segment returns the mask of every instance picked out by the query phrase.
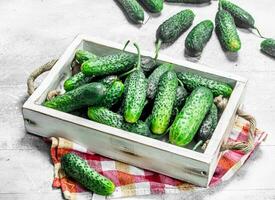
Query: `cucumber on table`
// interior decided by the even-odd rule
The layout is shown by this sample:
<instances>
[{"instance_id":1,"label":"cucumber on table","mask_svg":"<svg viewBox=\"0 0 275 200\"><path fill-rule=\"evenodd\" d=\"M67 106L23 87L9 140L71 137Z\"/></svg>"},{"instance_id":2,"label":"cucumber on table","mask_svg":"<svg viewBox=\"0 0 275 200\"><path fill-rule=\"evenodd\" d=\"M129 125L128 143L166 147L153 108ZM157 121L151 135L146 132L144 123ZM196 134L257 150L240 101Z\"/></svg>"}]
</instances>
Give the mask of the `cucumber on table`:
<instances>
[{"instance_id":1,"label":"cucumber on table","mask_svg":"<svg viewBox=\"0 0 275 200\"><path fill-rule=\"evenodd\" d=\"M275 40L270 38L269 39L265 39L265 40L261 42L261 51L270 56L275 57Z\"/></svg>"},{"instance_id":2,"label":"cucumber on table","mask_svg":"<svg viewBox=\"0 0 275 200\"><path fill-rule=\"evenodd\" d=\"M184 10L183 10L169 18L158 27L156 37L157 42L156 49L156 59L158 56L158 52L162 43L172 43L176 41L192 24L195 17L195 15L192 10L188 9Z\"/></svg>"},{"instance_id":3,"label":"cucumber on table","mask_svg":"<svg viewBox=\"0 0 275 200\"><path fill-rule=\"evenodd\" d=\"M195 4L199 4L208 3L212 0L165 0L167 2L176 3L180 3Z\"/></svg>"},{"instance_id":4,"label":"cucumber on table","mask_svg":"<svg viewBox=\"0 0 275 200\"><path fill-rule=\"evenodd\" d=\"M115 184L109 179L103 176L90 167L86 161L80 157L73 153L68 153L61 157L61 167L65 172L65 173L68 177L72 178L78 182L87 189L97 194L107 196L112 194L115 190Z\"/></svg>"},{"instance_id":5,"label":"cucumber on table","mask_svg":"<svg viewBox=\"0 0 275 200\"><path fill-rule=\"evenodd\" d=\"M239 36L237 32L236 26L234 20L234 19L228 11L222 9L218 11L215 18L215 24L216 26L215 30L219 40L221 44L224 49L230 52L236 52L240 50L241 46L241 42Z\"/></svg>"},{"instance_id":6,"label":"cucumber on table","mask_svg":"<svg viewBox=\"0 0 275 200\"><path fill-rule=\"evenodd\" d=\"M157 92L157 90L160 78L164 73L172 69L173 67L173 65L169 63L164 63L157 67L148 78L147 96L147 98L152 99L154 99Z\"/></svg>"},{"instance_id":7,"label":"cucumber on table","mask_svg":"<svg viewBox=\"0 0 275 200\"><path fill-rule=\"evenodd\" d=\"M206 78L200 75L189 72L178 72L177 75L180 81L182 81L186 88L191 91L195 89L196 87L203 86L208 88L212 91L214 96L217 96L222 95L225 97L229 97L231 94L233 90L231 86L225 83Z\"/></svg>"},{"instance_id":8,"label":"cucumber on table","mask_svg":"<svg viewBox=\"0 0 275 200\"><path fill-rule=\"evenodd\" d=\"M214 27L214 25L212 21L210 20L204 20L198 24L190 31L185 40L185 43L186 53L191 56L199 56L202 52L205 46L209 40L211 38Z\"/></svg>"},{"instance_id":9,"label":"cucumber on table","mask_svg":"<svg viewBox=\"0 0 275 200\"><path fill-rule=\"evenodd\" d=\"M205 142L210 139L218 123L218 110L215 104L213 103L211 107L209 112L204 119L200 127L198 132L195 137L197 141L197 144L194 146L193 150L196 150L198 146L200 146Z\"/></svg>"},{"instance_id":10,"label":"cucumber on table","mask_svg":"<svg viewBox=\"0 0 275 200\"><path fill-rule=\"evenodd\" d=\"M135 0L116 0L121 6L127 17L134 23L139 24L143 23L144 19L144 11L140 4Z\"/></svg>"},{"instance_id":11,"label":"cucumber on table","mask_svg":"<svg viewBox=\"0 0 275 200\"><path fill-rule=\"evenodd\" d=\"M81 69L82 73L86 75L87 76L95 76L95 77L99 76L103 76L119 74L127 71L133 68L135 65L137 61L137 55L132 54L124 52L122 52L112 55L111 55L100 57L97 60L93 61L88 60L82 64Z\"/></svg>"},{"instance_id":12,"label":"cucumber on table","mask_svg":"<svg viewBox=\"0 0 275 200\"><path fill-rule=\"evenodd\" d=\"M52 99L43 103L44 106L65 112L70 112L78 109L83 107L84 106L95 105L100 103L105 95L106 95L107 88L104 84L95 82L87 84L86 84L79 87L74 90L67 92Z\"/></svg>"},{"instance_id":13,"label":"cucumber on table","mask_svg":"<svg viewBox=\"0 0 275 200\"><path fill-rule=\"evenodd\" d=\"M158 13L162 11L163 7L163 0L139 0L146 8L149 12L156 13Z\"/></svg>"},{"instance_id":14,"label":"cucumber on table","mask_svg":"<svg viewBox=\"0 0 275 200\"><path fill-rule=\"evenodd\" d=\"M220 0L220 3L222 8L230 13L234 19L236 26L240 27L241 28L247 28L245 29L251 28L257 30L258 34L262 37L263 37L255 26L255 21L251 14L247 12L247 11L227 0Z\"/></svg>"},{"instance_id":15,"label":"cucumber on table","mask_svg":"<svg viewBox=\"0 0 275 200\"><path fill-rule=\"evenodd\" d=\"M176 91L178 84L177 76L175 72L173 71L167 71L162 75L160 79L156 97L154 103L151 120L150 127L151 131L155 134L159 135L164 134L167 129L169 125L175 99L176 99Z\"/></svg>"},{"instance_id":16,"label":"cucumber on table","mask_svg":"<svg viewBox=\"0 0 275 200\"><path fill-rule=\"evenodd\" d=\"M199 87L194 90L188 98L185 104L180 112L176 117L170 129L169 136L169 142L178 146L184 146L188 144L192 141L200 126L202 122L209 110L213 103L213 95L211 91L207 88L203 87Z\"/></svg>"},{"instance_id":17,"label":"cucumber on table","mask_svg":"<svg viewBox=\"0 0 275 200\"><path fill-rule=\"evenodd\" d=\"M136 47L138 51L138 57L137 70L131 73L127 78L127 88L125 92L125 99L123 103L123 115L125 120L129 123L136 123L139 119L141 115L146 102L146 101L147 80L142 70L141 69L141 58L139 49L137 45L135 44Z\"/></svg>"}]
</instances>

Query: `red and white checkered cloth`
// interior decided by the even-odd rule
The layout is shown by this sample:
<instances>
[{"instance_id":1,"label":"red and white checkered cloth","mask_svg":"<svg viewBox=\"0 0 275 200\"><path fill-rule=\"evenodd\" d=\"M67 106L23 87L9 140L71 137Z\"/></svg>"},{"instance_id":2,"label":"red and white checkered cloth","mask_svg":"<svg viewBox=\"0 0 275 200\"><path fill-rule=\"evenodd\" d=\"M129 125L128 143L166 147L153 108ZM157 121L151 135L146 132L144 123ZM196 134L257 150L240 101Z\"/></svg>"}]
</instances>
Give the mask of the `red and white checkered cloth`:
<instances>
[{"instance_id":1,"label":"red and white checkered cloth","mask_svg":"<svg viewBox=\"0 0 275 200\"><path fill-rule=\"evenodd\" d=\"M77 144L62 138L51 138L52 143L51 150L51 155L54 166L54 173L53 188L61 188L65 198L68 199L91 199L92 194L84 189L78 184L65 176L64 172L60 169L60 158L65 154L69 152L73 152L80 156L84 159L88 161L89 165L97 171L112 180L116 184L116 189L111 197L123 197L139 195L159 194L178 193L193 190L193 191L203 189L188 183L171 178L164 175L145 170L95 154ZM225 151L220 159L214 175L210 183L210 187L218 184L231 178L249 157L256 147L266 138L267 134L263 131L257 130L254 142L254 149L250 152L246 154L239 151ZM229 142L236 141L248 141L249 122L237 116L234 127L229 138Z\"/></svg>"}]
</instances>

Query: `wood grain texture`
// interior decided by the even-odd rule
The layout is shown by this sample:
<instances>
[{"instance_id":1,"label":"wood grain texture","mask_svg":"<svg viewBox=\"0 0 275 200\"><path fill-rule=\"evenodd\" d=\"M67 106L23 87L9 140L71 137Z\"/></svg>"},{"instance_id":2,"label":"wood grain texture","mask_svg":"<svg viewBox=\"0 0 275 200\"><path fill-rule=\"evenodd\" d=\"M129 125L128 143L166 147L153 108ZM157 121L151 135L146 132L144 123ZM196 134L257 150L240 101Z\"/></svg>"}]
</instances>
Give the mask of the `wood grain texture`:
<instances>
[{"instance_id":1,"label":"wood grain texture","mask_svg":"<svg viewBox=\"0 0 275 200\"><path fill-rule=\"evenodd\" d=\"M1 72L0 91L0 172L2 176L0 183L0 199L62 199L59 190L52 190L51 184L53 172L48 153L48 147L43 141L36 137L25 133L21 113L21 107L27 96L25 84L28 74L36 67L54 58L59 57L77 34L84 33L110 40L122 44L128 39L139 43L141 48L150 51L154 50L155 31L160 23L173 14L189 6L165 5L161 16L151 18L142 28L130 25L114 2L109 0L61 0L57 1L53 0L10 0L8 1L0 1L0 17L1 21L0 32L0 66ZM274 164L275 142L275 128L274 124L275 112L275 78L275 59L267 57L259 52L259 45L262 39L239 28L239 34L242 41L242 48L237 58L233 55L226 55L222 50L214 33L205 49L199 62L217 69L241 75L249 79L245 102L245 110L256 116L259 127L270 133L268 139L256 153L235 176L232 180L219 187L208 191L175 195L136 197L127 199L202 199L206 200L211 199L250 199L254 200L263 199L275 199L275 187L273 182L275 174ZM252 2L244 0L231 0L248 10L255 17L257 26L264 35L275 38L275 27L269 23L274 17L275 3L271 0L256 0ZM196 14L194 25L206 18L213 19L217 8L217 1L212 1L211 6L191 7ZM185 33L177 42L168 48L162 50L161 54L173 57L177 59L183 59Z\"/></svg>"}]
</instances>

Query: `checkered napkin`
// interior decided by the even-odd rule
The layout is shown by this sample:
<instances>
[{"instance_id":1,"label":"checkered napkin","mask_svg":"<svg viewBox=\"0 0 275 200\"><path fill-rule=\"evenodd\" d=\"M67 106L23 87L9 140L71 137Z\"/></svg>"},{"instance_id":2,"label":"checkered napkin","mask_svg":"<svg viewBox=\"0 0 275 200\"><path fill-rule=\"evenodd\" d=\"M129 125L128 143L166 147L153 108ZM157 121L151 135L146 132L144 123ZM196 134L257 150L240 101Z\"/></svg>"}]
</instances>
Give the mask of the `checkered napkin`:
<instances>
[{"instance_id":1,"label":"checkered napkin","mask_svg":"<svg viewBox=\"0 0 275 200\"><path fill-rule=\"evenodd\" d=\"M72 180L66 177L60 165L60 158L65 154L69 152L73 152L80 156L88 162L88 164L98 172L112 180L116 184L116 189L111 197L126 197L138 195L161 194L178 193L193 190L193 191L201 189L201 188L185 182L174 179L164 175L142 169L120 162L95 154L77 144L62 138L51 138L52 143L51 150L51 155L54 166L54 173L53 188L61 188L61 189L66 199L91 199L92 193L88 192L78 184ZM267 135L264 131L256 130L256 136L254 142L254 149L250 152L246 154L239 151L225 151L220 159L213 177L210 183L210 187L218 184L231 178L249 157L256 147L264 140ZM247 141L249 129L249 122L240 117L237 117L232 131L229 137L229 142L236 141Z\"/></svg>"}]
</instances>

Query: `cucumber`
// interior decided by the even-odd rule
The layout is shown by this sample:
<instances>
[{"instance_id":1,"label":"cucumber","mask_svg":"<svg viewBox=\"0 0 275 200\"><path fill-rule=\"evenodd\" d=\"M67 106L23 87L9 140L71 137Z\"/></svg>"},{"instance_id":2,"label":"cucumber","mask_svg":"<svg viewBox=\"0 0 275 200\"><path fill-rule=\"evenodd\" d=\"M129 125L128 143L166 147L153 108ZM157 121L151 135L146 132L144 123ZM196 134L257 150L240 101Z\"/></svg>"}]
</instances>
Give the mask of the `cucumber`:
<instances>
[{"instance_id":1,"label":"cucumber","mask_svg":"<svg viewBox=\"0 0 275 200\"><path fill-rule=\"evenodd\" d=\"M178 72L177 75L180 81L184 82L183 83L189 91L191 91L195 89L196 87L203 86L208 88L212 91L214 96L217 96L222 95L225 97L229 97L231 94L233 90L231 86L225 83L206 78L197 74L196 74L189 72Z\"/></svg>"},{"instance_id":2,"label":"cucumber","mask_svg":"<svg viewBox=\"0 0 275 200\"><path fill-rule=\"evenodd\" d=\"M90 52L83 50L77 50L75 54L75 59L77 62L77 63L81 64L86 61L89 60L93 60L93 61L97 59L97 56L94 54Z\"/></svg>"},{"instance_id":3,"label":"cucumber","mask_svg":"<svg viewBox=\"0 0 275 200\"><path fill-rule=\"evenodd\" d=\"M209 110L213 103L213 95L211 91L207 88L203 87L198 87L192 92L179 114L176 117L170 129L169 138L169 142L178 146L184 146L190 143L197 132L202 122Z\"/></svg>"},{"instance_id":4,"label":"cucumber","mask_svg":"<svg viewBox=\"0 0 275 200\"><path fill-rule=\"evenodd\" d=\"M265 40L261 42L261 51L270 56L275 57L275 40L270 38L269 39L265 39Z\"/></svg>"},{"instance_id":5,"label":"cucumber","mask_svg":"<svg viewBox=\"0 0 275 200\"><path fill-rule=\"evenodd\" d=\"M141 67L143 71L146 76L150 75L154 69L158 66L155 60L149 57L144 57L143 59L142 57L141 63Z\"/></svg>"},{"instance_id":6,"label":"cucumber","mask_svg":"<svg viewBox=\"0 0 275 200\"><path fill-rule=\"evenodd\" d=\"M163 7L163 0L139 0L145 7L148 11L154 13L158 13L162 11Z\"/></svg>"},{"instance_id":7,"label":"cucumber","mask_svg":"<svg viewBox=\"0 0 275 200\"><path fill-rule=\"evenodd\" d=\"M65 91L70 91L75 89L79 87L92 81L94 77L90 76L90 77L85 76L82 72L78 72L78 73L68 78L64 83L64 87Z\"/></svg>"},{"instance_id":8,"label":"cucumber","mask_svg":"<svg viewBox=\"0 0 275 200\"><path fill-rule=\"evenodd\" d=\"M174 118L176 115L181 109L185 101L187 96L188 96L188 93L184 86L178 86L176 90L176 96L173 107L172 114L172 118L170 119L174 119Z\"/></svg>"},{"instance_id":9,"label":"cucumber","mask_svg":"<svg viewBox=\"0 0 275 200\"><path fill-rule=\"evenodd\" d=\"M173 105L176 98L176 91L178 84L177 76L175 72L173 71L167 71L162 75L160 80L156 97L154 102L150 127L151 131L155 134L159 134L160 135L164 133L167 129L169 125L171 116L172 115Z\"/></svg>"},{"instance_id":10,"label":"cucumber","mask_svg":"<svg viewBox=\"0 0 275 200\"><path fill-rule=\"evenodd\" d=\"M200 127L198 132L195 137L198 142L197 143L194 147L193 150L196 150L198 146L200 146L205 142L210 139L217 125L218 121L218 110L215 104L213 103L211 107L209 112L204 119Z\"/></svg>"},{"instance_id":11,"label":"cucumber","mask_svg":"<svg viewBox=\"0 0 275 200\"><path fill-rule=\"evenodd\" d=\"M133 68L137 61L137 56L133 54L122 52L120 53L106 56L98 58L96 61L92 61L88 60L82 64L81 69L82 73L86 75L87 76L93 76L97 77L98 76L102 76L113 75L128 71L129 70Z\"/></svg>"},{"instance_id":12,"label":"cucumber","mask_svg":"<svg viewBox=\"0 0 275 200\"><path fill-rule=\"evenodd\" d=\"M110 75L108 76L107 76L99 80L98 82L108 85L110 85L114 83L112 82L119 80L118 76L114 75Z\"/></svg>"},{"instance_id":13,"label":"cucumber","mask_svg":"<svg viewBox=\"0 0 275 200\"><path fill-rule=\"evenodd\" d=\"M166 2L177 3L182 3L195 4L210 3L211 0L165 0Z\"/></svg>"},{"instance_id":14,"label":"cucumber","mask_svg":"<svg viewBox=\"0 0 275 200\"><path fill-rule=\"evenodd\" d=\"M78 182L87 189L97 194L107 196L111 195L115 190L115 184L109 179L103 176L90 167L86 161L80 157L73 153L68 153L61 157L61 167L65 172L65 174L71 178L72 178Z\"/></svg>"},{"instance_id":15,"label":"cucumber","mask_svg":"<svg viewBox=\"0 0 275 200\"><path fill-rule=\"evenodd\" d=\"M129 123L136 123L139 119L142 113L142 111L145 105L146 100L147 80L142 70L141 69L141 59L140 52L138 46L134 44L138 51L138 57L137 70L130 74L127 81L127 89L125 92L125 99L123 107L123 115L125 120Z\"/></svg>"},{"instance_id":16,"label":"cucumber","mask_svg":"<svg viewBox=\"0 0 275 200\"><path fill-rule=\"evenodd\" d=\"M88 111L88 115L89 119L90 119L96 122L111 126L116 128L120 128L121 129L123 127L124 121L123 117L120 115L111 111L104 107L89 107Z\"/></svg>"},{"instance_id":17,"label":"cucumber","mask_svg":"<svg viewBox=\"0 0 275 200\"><path fill-rule=\"evenodd\" d=\"M163 63L165 64L162 64L154 70L150 76L148 78L147 98L152 99L154 99L157 92L157 90L160 78L164 73L172 69L173 67L173 65L168 63Z\"/></svg>"},{"instance_id":18,"label":"cucumber","mask_svg":"<svg viewBox=\"0 0 275 200\"><path fill-rule=\"evenodd\" d=\"M131 124L124 121L123 116L113 112L104 107L90 107L88 110L88 115L89 119L90 119L97 122L108 125L113 127L118 128L131 132L141 135L150 137L149 136L151 135L151 132L147 124L144 122L140 120L136 121L138 122L136 123Z\"/></svg>"},{"instance_id":19,"label":"cucumber","mask_svg":"<svg viewBox=\"0 0 275 200\"><path fill-rule=\"evenodd\" d=\"M183 10L169 18L158 27L156 37L157 42L156 43L156 54L155 59L157 59L160 48L162 43L173 43L192 25L195 15L192 10L188 9L184 10Z\"/></svg>"},{"instance_id":20,"label":"cucumber","mask_svg":"<svg viewBox=\"0 0 275 200\"><path fill-rule=\"evenodd\" d=\"M214 25L211 20L204 20L195 26L189 33L186 38L185 42L185 46L187 54L191 56L199 56L202 52L205 46L210 39L211 38L214 27Z\"/></svg>"},{"instance_id":21,"label":"cucumber","mask_svg":"<svg viewBox=\"0 0 275 200\"><path fill-rule=\"evenodd\" d=\"M242 28L248 29L249 28L255 29L262 38L264 38L263 37L259 31L255 26L255 21L251 14L246 11L240 7L235 4L234 4L229 1L225 0L220 0L220 3L222 8L230 13L234 19L236 26Z\"/></svg>"},{"instance_id":22,"label":"cucumber","mask_svg":"<svg viewBox=\"0 0 275 200\"><path fill-rule=\"evenodd\" d=\"M143 9L136 0L117 0L117 1L121 6L121 7L126 15L126 17L134 23L139 24L143 23L144 19L144 11Z\"/></svg>"},{"instance_id":23,"label":"cucumber","mask_svg":"<svg viewBox=\"0 0 275 200\"><path fill-rule=\"evenodd\" d=\"M110 108L118 102L122 96L124 91L124 84L120 81L114 81L113 83L108 89L105 96L103 98L100 104L102 106L107 107L105 108Z\"/></svg>"},{"instance_id":24,"label":"cucumber","mask_svg":"<svg viewBox=\"0 0 275 200\"><path fill-rule=\"evenodd\" d=\"M216 27L215 30L219 40L223 48L224 49L230 52L236 52L240 50L241 46L241 42L239 36L237 32L236 26L234 22L234 20L230 13L225 10L219 10L216 15L215 19L215 23Z\"/></svg>"},{"instance_id":25,"label":"cucumber","mask_svg":"<svg viewBox=\"0 0 275 200\"><path fill-rule=\"evenodd\" d=\"M95 82L94 82L79 87L74 90L67 92L52 99L43 103L44 106L65 112L70 112L80 108L85 107L83 106L95 105L101 102L103 98L106 94L107 88L104 84Z\"/></svg>"}]
</instances>

